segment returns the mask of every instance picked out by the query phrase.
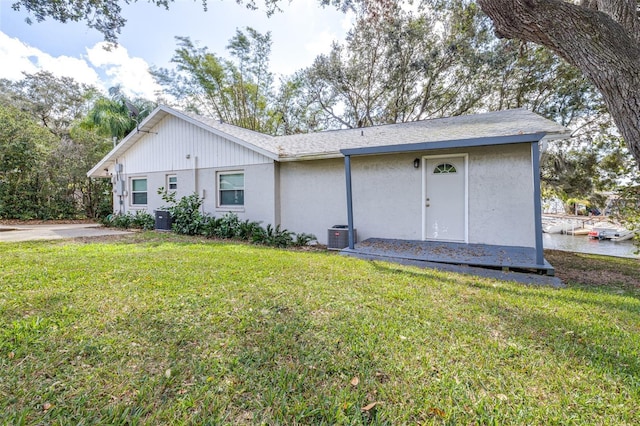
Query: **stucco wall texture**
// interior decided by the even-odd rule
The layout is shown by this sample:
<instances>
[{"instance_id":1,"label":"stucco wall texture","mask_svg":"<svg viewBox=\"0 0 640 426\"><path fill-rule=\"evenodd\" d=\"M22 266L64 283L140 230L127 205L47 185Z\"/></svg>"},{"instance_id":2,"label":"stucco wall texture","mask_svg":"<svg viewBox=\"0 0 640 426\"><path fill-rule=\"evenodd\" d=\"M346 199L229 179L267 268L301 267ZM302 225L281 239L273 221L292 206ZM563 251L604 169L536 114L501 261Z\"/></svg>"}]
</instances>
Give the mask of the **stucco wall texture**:
<instances>
[{"instance_id":1,"label":"stucco wall texture","mask_svg":"<svg viewBox=\"0 0 640 426\"><path fill-rule=\"evenodd\" d=\"M534 220L533 179L530 158L530 144L516 144L487 148L378 156L352 157L352 178L354 225L360 240L372 237L423 240L423 174L412 165L414 159L429 155L468 154L468 242L530 247L535 247ZM344 160L336 159L281 164L281 216L283 227L298 232L312 232L325 244L327 228L337 224L347 224Z\"/></svg>"}]
</instances>

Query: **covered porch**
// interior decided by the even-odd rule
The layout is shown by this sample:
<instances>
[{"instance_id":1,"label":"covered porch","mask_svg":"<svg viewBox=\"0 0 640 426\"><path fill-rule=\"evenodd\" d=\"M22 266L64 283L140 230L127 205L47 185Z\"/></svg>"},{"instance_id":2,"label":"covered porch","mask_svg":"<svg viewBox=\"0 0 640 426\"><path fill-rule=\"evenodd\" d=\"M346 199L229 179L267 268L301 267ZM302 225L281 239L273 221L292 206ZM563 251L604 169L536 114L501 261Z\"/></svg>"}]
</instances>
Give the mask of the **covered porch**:
<instances>
[{"instance_id":1,"label":"covered porch","mask_svg":"<svg viewBox=\"0 0 640 426\"><path fill-rule=\"evenodd\" d=\"M540 263L536 248L464 243L373 238L370 238L356 244L351 248L346 248L341 252L346 255L362 258L395 261L404 261L430 263L437 265L446 265L497 270L504 272L522 272L543 274L550 277L555 275L555 269L544 259Z\"/></svg>"},{"instance_id":2,"label":"covered porch","mask_svg":"<svg viewBox=\"0 0 640 426\"><path fill-rule=\"evenodd\" d=\"M542 212L540 186L540 142L546 135L542 132L538 133L427 142L340 150L345 159L348 236L348 250L354 253L373 255L369 250L378 250L377 256L385 252L379 248L385 246L394 257L431 262L509 269L520 269L533 270L553 276L553 267L544 259L542 240ZM368 239L355 246L355 238L354 201L352 179L352 157L390 154L395 153L429 153L434 151L443 152L453 149L467 149L510 145L513 144L528 144L530 148L530 170L532 182L531 203L533 210L534 239L535 243L534 248L469 243L468 230L468 174L465 170L464 197L464 234L462 238L451 238L459 243L441 241L436 238L427 241L416 240ZM424 181L424 164L423 166L423 200L422 215L424 220L427 209L431 204ZM420 168L420 158L415 158L413 167ZM423 233L423 239L428 240L429 236ZM465 168L468 162L465 158Z\"/></svg>"}]
</instances>

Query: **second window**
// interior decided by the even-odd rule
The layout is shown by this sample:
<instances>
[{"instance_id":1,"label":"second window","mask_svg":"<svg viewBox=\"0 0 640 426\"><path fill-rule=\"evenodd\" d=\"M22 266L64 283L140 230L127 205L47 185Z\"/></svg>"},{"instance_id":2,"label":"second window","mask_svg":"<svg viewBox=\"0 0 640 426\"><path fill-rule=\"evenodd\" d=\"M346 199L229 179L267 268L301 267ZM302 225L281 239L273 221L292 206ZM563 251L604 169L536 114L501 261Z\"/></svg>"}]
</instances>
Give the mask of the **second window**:
<instances>
[{"instance_id":1,"label":"second window","mask_svg":"<svg viewBox=\"0 0 640 426\"><path fill-rule=\"evenodd\" d=\"M218 174L218 182L219 204L220 207L239 207L244 206L244 172L222 172Z\"/></svg>"}]
</instances>

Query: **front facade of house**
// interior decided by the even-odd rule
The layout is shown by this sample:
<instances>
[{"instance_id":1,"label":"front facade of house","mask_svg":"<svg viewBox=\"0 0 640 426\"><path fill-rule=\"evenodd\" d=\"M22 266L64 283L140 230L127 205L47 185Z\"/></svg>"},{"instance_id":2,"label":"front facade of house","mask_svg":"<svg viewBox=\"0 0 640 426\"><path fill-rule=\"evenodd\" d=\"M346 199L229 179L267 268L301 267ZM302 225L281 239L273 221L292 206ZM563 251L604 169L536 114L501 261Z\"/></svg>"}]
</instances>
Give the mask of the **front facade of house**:
<instances>
[{"instance_id":1,"label":"front facade of house","mask_svg":"<svg viewBox=\"0 0 640 426\"><path fill-rule=\"evenodd\" d=\"M158 188L175 191L178 198L196 193L203 198L203 211L217 217L232 211L242 218L280 226L291 231L314 233L320 243L326 244L328 228L342 223L356 229L359 241L371 237L537 247L537 213L539 209L538 146L540 140L564 133L565 129L528 111L516 110L447 119L291 136L272 137L160 106L87 174L93 177L111 178L114 189L114 211L123 213L144 210L151 213L164 206Z\"/></svg>"}]
</instances>

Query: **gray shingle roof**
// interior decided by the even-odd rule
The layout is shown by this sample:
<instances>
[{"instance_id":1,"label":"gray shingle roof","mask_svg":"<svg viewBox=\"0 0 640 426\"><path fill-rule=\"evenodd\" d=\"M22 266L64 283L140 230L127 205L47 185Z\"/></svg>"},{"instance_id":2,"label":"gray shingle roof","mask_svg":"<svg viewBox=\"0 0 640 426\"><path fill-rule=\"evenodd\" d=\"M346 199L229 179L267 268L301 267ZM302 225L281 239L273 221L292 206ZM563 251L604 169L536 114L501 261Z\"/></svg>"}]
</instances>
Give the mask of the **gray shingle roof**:
<instances>
[{"instance_id":1,"label":"gray shingle roof","mask_svg":"<svg viewBox=\"0 0 640 426\"><path fill-rule=\"evenodd\" d=\"M87 175L98 176L97 172L106 164L112 162L139 140L165 117L171 115L181 118L214 133L218 134L279 161L292 161L309 159L342 157L341 150L436 142L545 133L547 138L561 137L568 134L568 129L556 123L524 109L517 109L479 114L353 129L346 129L313 133L274 137L209 118L163 106L160 106L140 124L140 131L131 133L96 165Z\"/></svg>"},{"instance_id":2,"label":"gray shingle roof","mask_svg":"<svg viewBox=\"0 0 640 426\"><path fill-rule=\"evenodd\" d=\"M281 160L289 160L332 157L341 157L340 150L345 149L364 148L480 138L541 133L552 135L562 135L568 132L566 128L525 109L508 110L471 115L352 129L347 129L274 137L194 114L180 112L212 128L245 141L262 149L272 152Z\"/></svg>"},{"instance_id":3,"label":"gray shingle roof","mask_svg":"<svg viewBox=\"0 0 640 426\"><path fill-rule=\"evenodd\" d=\"M359 129L349 129L279 137L275 138L281 159L320 156L341 156L339 150L344 149L364 148L469 139L542 133L552 136L559 136L569 132L566 128L529 111L522 109L516 109L479 114L370 127Z\"/></svg>"}]
</instances>

